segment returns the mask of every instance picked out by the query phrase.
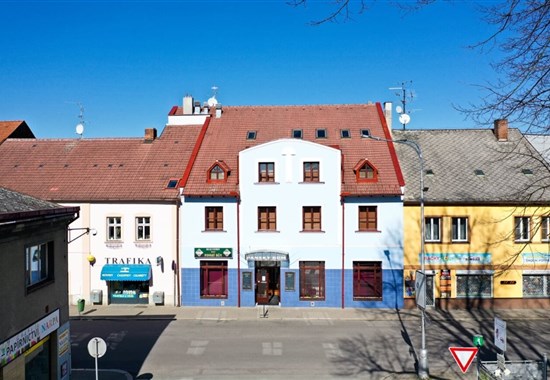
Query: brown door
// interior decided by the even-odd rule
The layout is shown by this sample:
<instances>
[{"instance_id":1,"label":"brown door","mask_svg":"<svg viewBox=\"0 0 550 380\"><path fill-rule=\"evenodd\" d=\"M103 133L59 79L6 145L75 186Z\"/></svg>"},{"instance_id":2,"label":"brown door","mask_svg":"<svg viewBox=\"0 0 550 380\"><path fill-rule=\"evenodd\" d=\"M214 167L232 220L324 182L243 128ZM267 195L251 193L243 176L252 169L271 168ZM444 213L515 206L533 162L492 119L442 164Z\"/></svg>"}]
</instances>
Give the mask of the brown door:
<instances>
[{"instance_id":1,"label":"brown door","mask_svg":"<svg viewBox=\"0 0 550 380\"><path fill-rule=\"evenodd\" d=\"M270 295L269 292L269 273L267 269L261 268L256 268L256 304L268 304Z\"/></svg>"}]
</instances>

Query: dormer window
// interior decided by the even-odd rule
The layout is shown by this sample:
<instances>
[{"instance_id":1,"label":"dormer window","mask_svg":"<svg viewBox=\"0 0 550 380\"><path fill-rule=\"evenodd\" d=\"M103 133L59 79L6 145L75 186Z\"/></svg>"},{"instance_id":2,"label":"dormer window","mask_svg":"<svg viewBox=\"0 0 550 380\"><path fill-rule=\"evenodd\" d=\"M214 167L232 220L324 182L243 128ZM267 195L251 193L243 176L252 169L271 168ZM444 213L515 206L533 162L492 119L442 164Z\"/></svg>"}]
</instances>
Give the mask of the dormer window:
<instances>
[{"instance_id":1,"label":"dormer window","mask_svg":"<svg viewBox=\"0 0 550 380\"><path fill-rule=\"evenodd\" d=\"M207 178L207 182L223 182L227 181L227 178L229 174L229 169L227 165L222 161L216 161L216 163L211 166L208 171Z\"/></svg>"},{"instance_id":2,"label":"dormer window","mask_svg":"<svg viewBox=\"0 0 550 380\"><path fill-rule=\"evenodd\" d=\"M354 167L354 171L356 174L356 178L357 182L376 182L377 180L378 171L368 160L364 159L359 161L357 165Z\"/></svg>"}]
</instances>

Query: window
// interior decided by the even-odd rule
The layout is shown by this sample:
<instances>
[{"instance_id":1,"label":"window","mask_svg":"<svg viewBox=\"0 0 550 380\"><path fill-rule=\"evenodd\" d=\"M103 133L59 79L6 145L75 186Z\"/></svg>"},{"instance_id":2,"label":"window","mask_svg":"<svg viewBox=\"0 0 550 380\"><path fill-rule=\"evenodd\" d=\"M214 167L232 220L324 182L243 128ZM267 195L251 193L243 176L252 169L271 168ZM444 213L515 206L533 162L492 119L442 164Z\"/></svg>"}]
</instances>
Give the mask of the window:
<instances>
[{"instance_id":1,"label":"window","mask_svg":"<svg viewBox=\"0 0 550 380\"><path fill-rule=\"evenodd\" d=\"M452 217L452 234L451 238L453 242L464 242L468 241L468 218L464 217Z\"/></svg>"},{"instance_id":2,"label":"window","mask_svg":"<svg viewBox=\"0 0 550 380\"><path fill-rule=\"evenodd\" d=\"M300 261L299 265L300 273L300 299L305 300L325 300L325 263L322 261Z\"/></svg>"},{"instance_id":3,"label":"window","mask_svg":"<svg viewBox=\"0 0 550 380\"><path fill-rule=\"evenodd\" d=\"M377 231L377 206L359 206L359 231Z\"/></svg>"},{"instance_id":4,"label":"window","mask_svg":"<svg viewBox=\"0 0 550 380\"><path fill-rule=\"evenodd\" d=\"M303 231L321 231L321 206L303 206Z\"/></svg>"},{"instance_id":5,"label":"window","mask_svg":"<svg viewBox=\"0 0 550 380\"><path fill-rule=\"evenodd\" d=\"M136 239L139 240L150 240L151 238L151 232L150 217L136 217Z\"/></svg>"},{"instance_id":6,"label":"window","mask_svg":"<svg viewBox=\"0 0 550 380\"><path fill-rule=\"evenodd\" d=\"M223 231L223 207L218 206L216 207L205 207L205 230L210 231Z\"/></svg>"},{"instance_id":7,"label":"window","mask_svg":"<svg viewBox=\"0 0 550 380\"><path fill-rule=\"evenodd\" d=\"M276 207L258 207L258 231L276 231Z\"/></svg>"},{"instance_id":8,"label":"window","mask_svg":"<svg viewBox=\"0 0 550 380\"><path fill-rule=\"evenodd\" d=\"M546 242L550 240L550 217L546 216L542 217L541 218L541 240Z\"/></svg>"},{"instance_id":9,"label":"window","mask_svg":"<svg viewBox=\"0 0 550 380\"><path fill-rule=\"evenodd\" d=\"M227 270L228 266L227 261L201 261L200 266L200 280L201 284L200 291L201 298L227 298Z\"/></svg>"},{"instance_id":10,"label":"window","mask_svg":"<svg viewBox=\"0 0 550 380\"><path fill-rule=\"evenodd\" d=\"M223 170L219 165L215 165L210 171L210 179L213 180L223 180L225 176L225 174Z\"/></svg>"},{"instance_id":11,"label":"window","mask_svg":"<svg viewBox=\"0 0 550 380\"><path fill-rule=\"evenodd\" d=\"M327 138L327 133L326 129L316 129L316 138Z\"/></svg>"},{"instance_id":12,"label":"window","mask_svg":"<svg viewBox=\"0 0 550 380\"><path fill-rule=\"evenodd\" d=\"M248 130L246 139L249 140L255 140L256 138L257 132L255 131L249 131Z\"/></svg>"},{"instance_id":13,"label":"window","mask_svg":"<svg viewBox=\"0 0 550 380\"><path fill-rule=\"evenodd\" d=\"M381 262L371 262L353 261L353 299L356 300L371 299L382 300L382 273Z\"/></svg>"},{"instance_id":14,"label":"window","mask_svg":"<svg viewBox=\"0 0 550 380\"><path fill-rule=\"evenodd\" d=\"M25 249L26 271L26 285L28 290L31 290L37 285L54 279L54 258L53 249L54 245L53 242L50 242L28 247Z\"/></svg>"},{"instance_id":15,"label":"window","mask_svg":"<svg viewBox=\"0 0 550 380\"><path fill-rule=\"evenodd\" d=\"M425 220L425 242L437 242L441 241L440 230L441 232L441 218L437 217L426 217Z\"/></svg>"},{"instance_id":16,"label":"window","mask_svg":"<svg viewBox=\"0 0 550 380\"><path fill-rule=\"evenodd\" d=\"M306 182L319 182L319 162L304 162L303 165L303 172L304 170L303 181Z\"/></svg>"},{"instance_id":17,"label":"window","mask_svg":"<svg viewBox=\"0 0 550 380\"><path fill-rule=\"evenodd\" d=\"M357 163L353 169L356 175L356 180L359 182L377 182L377 176L378 172L374 166L366 159L362 159Z\"/></svg>"},{"instance_id":18,"label":"window","mask_svg":"<svg viewBox=\"0 0 550 380\"><path fill-rule=\"evenodd\" d=\"M351 138L350 130L348 129L342 129L340 130L341 138Z\"/></svg>"},{"instance_id":19,"label":"window","mask_svg":"<svg viewBox=\"0 0 550 380\"><path fill-rule=\"evenodd\" d=\"M122 235L121 231L122 227L121 222L121 217L107 217L107 236L108 240L122 240Z\"/></svg>"},{"instance_id":20,"label":"window","mask_svg":"<svg viewBox=\"0 0 550 380\"><path fill-rule=\"evenodd\" d=\"M176 179L170 179L167 185L167 188L176 188L177 184L178 184L178 180Z\"/></svg>"},{"instance_id":21,"label":"window","mask_svg":"<svg viewBox=\"0 0 550 380\"><path fill-rule=\"evenodd\" d=\"M478 298L488 298L492 297L492 275L488 274L481 274L471 275L473 274L463 275L457 274L456 280L457 282L457 297Z\"/></svg>"},{"instance_id":22,"label":"window","mask_svg":"<svg viewBox=\"0 0 550 380\"><path fill-rule=\"evenodd\" d=\"M515 217L515 241L520 242L530 241L530 218L528 217Z\"/></svg>"},{"instance_id":23,"label":"window","mask_svg":"<svg viewBox=\"0 0 550 380\"><path fill-rule=\"evenodd\" d=\"M292 130L292 137L295 138L302 139L303 135L302 130L300 129L294 129L296 130Z\"/></svg>"},{"instance_id":24,"label":"window","mask_svg":"<svg viewBox=\"0 0 550 380\"><path fill-rule=\"evenodd\" d=\"M361 132L361 137L366 138L370 136L370 130L368 129L361 129L360 134Z\"/></svg>"},{"instance_id":25,"label":"window","mask_svg":"<svg viewBox=\"0 0 550 380\"><path fill-rule=\"evenodd\" d=\"M546 274L523 274L523 297L550 297L550 275Z\"/></svg>"},{"instance_id":26,"label":"window","mask_svg":"<svg viewBox=\"0 0 550 380\"><path fill-rule=\"evenodd\" d=\"M264 163L259 163L259 182L273 182L275 181L274 170L274 163L272 162L262 162Z\"/></svg>"}]
</instances>

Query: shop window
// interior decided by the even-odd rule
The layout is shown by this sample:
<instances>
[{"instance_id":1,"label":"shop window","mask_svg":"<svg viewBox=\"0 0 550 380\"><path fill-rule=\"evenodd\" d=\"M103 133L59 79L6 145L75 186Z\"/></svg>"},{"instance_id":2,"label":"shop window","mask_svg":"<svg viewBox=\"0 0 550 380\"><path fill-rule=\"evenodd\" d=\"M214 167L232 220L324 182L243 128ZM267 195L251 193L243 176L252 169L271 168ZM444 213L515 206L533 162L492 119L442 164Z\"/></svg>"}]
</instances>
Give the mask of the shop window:
<instances>
[{"instance_id":1,"label":"shop window","mask_svg":"<svg viewBox=\"0 0 550 380\"><path fill-rule=\"evenodd\" d=\"M303 209L303 228L302 226L303 231L321 231L321 206L304 206Z\"/></svg>"},{"instance_id":2,"label":"shop window","mask_svg":"<svg viewBox=\"0 0 550 380\"><path fill-rule=\"evenodd\" d=\"M146 240L147 241L151 239L151 218L149 217L136 217L136 238L139 242L140 241Z\"/></svg>"},{"instance_id":3,"label":"shop window","mask_svg":"<svg viewBox=\"0 0 550 380\"><path fill-rule=\"evenodd\" d=\"M530 218L528 217L515 217L515 241L518 242L526 242L530 241Z\"/></svg>"},{"instance_id":4,"label":"shop window","mask_svg":"<svg viewBox=\"0 0 550 380\"><path fill-rule=\"evenodd\" d=\"M44 283L49 282L54 280L54 243L52 242L45 243L28 247L25 249L26 271L26 283L27 291L31 291L36 287Z\"/></svg>"},{"instance_id":5,"label":"shop window","mask_svg":"<svg viewBox=\"0 0 550 380\"><path fill-rule=\"evenodd\" d=\"M228 266L227 261L201 261L200 266L200 277L201 285L200 290L201 298L227 298L227 278Z\"/></svg>"},{"instance_id":6,"label":"shop window","mask_svg":"<svg viewBox=\"0 0 550 380\"><path fill-rule=\"evenodd\" d=\"M426 217L425 220L425 242L441 242L441 217Z\"/></svg>"},{"instance_id":7,"label":"shop window","mask_svg":"<svg viewBox=\"0 0 550 380\"><path fill-rule=\"evenodd\" d=\"M550 274L523 274L523 297L550 297Z\"/></svg>"},{"instance_id":8,"label":"shop window","mask_svg":"<svg viewBox=\"0 0 550 380\"><path fill-rule=\"evenodd\" d=\"M258 207L258 231L276 231L276 207Z\"/></svg>"},{"instance_id":9,"label":"shop window","mask_svg":"<svg viewBox=\"0 0 550 380\"><path fill-rule=\"evenodd\" d=\"M382 269L381 262L371 262L353 261L353 300L364 300L368 299L373 300L382 300Z\"/></svg>"},{"instance_id":10,"label":"shop window","mask_svg":"<svg viewBox=\"0 0 550 380\"><path fill-rule=\"evenodd\" d=\"M223 231L223 207L219 206L214 207L205 207L205 231Z\"/></svg>"},{"instance_id":11,"label":"shop window","mask_svg":"<svg viewBox=\"0 0 550 380\"><path fill-rule=\"evenodd\" d=\"M319 162L304 162L303 165L303 181L306 182L318 182L320 181L319 174Z\"/></svg>"},{"instance_id":12,"label":"shop window","mask_svg":"<svg viewBox=\"0 0 550 380\"><path fill-rule=\"evenodd\" d=\"M451 238L453 242L468 242L468 218L464 217L452 217L452 234Z\"/></svg>"},{"instance_id":13,"label":"shop window","mask_svg":"<svg viewBox=\"0 0 550 380\"><path fill-rule=\"evenodd\" d=\"M274 168L274 163L272 162L261 162L263 163L259 163L259 177L258 181L261 182L273 182L275 181Z\"/></svg>"},{"instance_id":14,"label":"shop window","mask_svg":"<svg viewBox=\"0 0 550 380\"><path fill-rule=\"evenodd\" d=\"M122 230L121 217L107 217L107 236L108 240L118 240L116 241L122 240Z\"/></svg>"},{"instance_id":15,"label":"shop window","mask_svg":"<svg viewBox=\"0 0 550 380\"><path fill-rule=\"evenodd\" d=\"M358 216L359 231L377 231L377 206L359 206L359 218Z\"/></svg>"},{"instance_id":16,"label":"shop window","mask_svg":"<svg viewBox=\"0 0 550 380\"><path fill-rule=\"evenodd\" d=\"M456 279L457 297L466 298L488 298L492 297L492 280L493 278L491 274L457 274Z\"/></svg>"},{"instance_id":17,"label":"shop window","mask_svg":"<svg viewBox=\"0 0 550 380\"><path fill-rule=\"evenodd\" d=\"M550 241L550 217L546 216L545 217L541 217L541 240L545 242L546 242Z\"/></svg>"},{"instance_id":18,"label":"shop window","mask_svg":"<svg viewBox=\"0 0 550 380\"><path fill-rule=\"evenodd\" d=\"M325 300L325 265L324 261L300 261L299 265L300 275L300 300Z\"/></svg>"}]
</instances>

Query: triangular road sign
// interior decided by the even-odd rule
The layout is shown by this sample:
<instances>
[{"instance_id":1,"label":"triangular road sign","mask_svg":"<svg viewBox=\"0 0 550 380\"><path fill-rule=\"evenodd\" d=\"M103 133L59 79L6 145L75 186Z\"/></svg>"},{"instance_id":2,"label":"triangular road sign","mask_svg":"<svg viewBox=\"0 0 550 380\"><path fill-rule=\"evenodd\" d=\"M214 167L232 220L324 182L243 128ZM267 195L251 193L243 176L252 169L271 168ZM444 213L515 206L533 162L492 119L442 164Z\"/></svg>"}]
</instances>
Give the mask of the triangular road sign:
<instances>
[{"instance_id":1,"label":"triangular road sign","mask_svg":"<svg viewBox=\"0 0 550 380\"><path fill-rule=\"evenodd\" d=\"M475 347L448 347L455 360L459 366L463 373L466 373L476 355L479 349Z\"/></svg>"}]
</instances>

